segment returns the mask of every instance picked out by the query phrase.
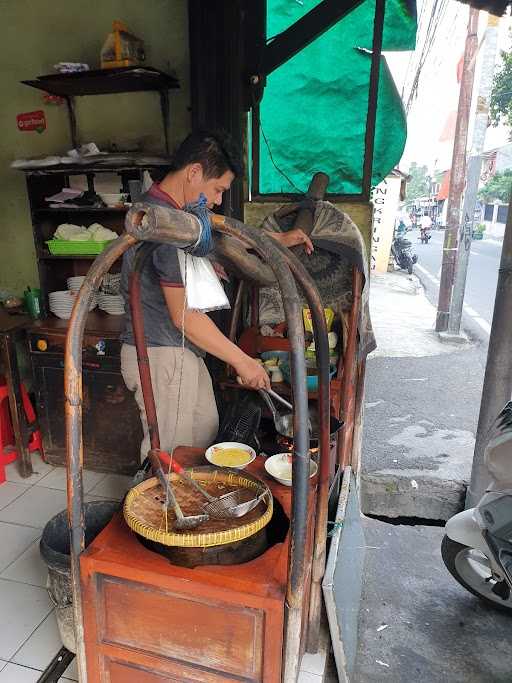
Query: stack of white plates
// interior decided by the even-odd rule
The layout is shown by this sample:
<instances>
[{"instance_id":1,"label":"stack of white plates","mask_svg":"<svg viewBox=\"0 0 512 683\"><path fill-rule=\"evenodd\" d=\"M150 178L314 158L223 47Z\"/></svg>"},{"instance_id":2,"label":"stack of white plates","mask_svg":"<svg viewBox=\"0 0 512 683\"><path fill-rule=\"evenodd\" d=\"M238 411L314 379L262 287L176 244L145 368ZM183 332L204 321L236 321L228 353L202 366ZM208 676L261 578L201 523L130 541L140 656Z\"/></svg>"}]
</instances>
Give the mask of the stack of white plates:
<instances>
[{"instance_id":1,"label":"stack of white plates","mask_svg":"<svg viewBox=\"0 0 512 683\"><path fill-rule=\"evenodd\" d=\"M77 293L80 289L86 276L75 276L67 279L67 285L69 290L74 293ZM94 309L98 304L98 295L96 291L93 295L89 309L90 310Z\"/></svg>"},{"instance_id":2,"label":"stack of white plates","mask_svg":"<svg viewBox=\"0 0 512 683\"><path fill-rule=\"evenodd\" d=\"M61 319L68 319L70 318L75 299L75 293L67 290L63 291L58 291L49 293L49 305L51 312Z\"/></svg>"},{"instance_id":3,"label":"stack of white plates","mask_svg":"<svg viewBox=\"0 0 512 683\"><path fill-rule=\"evenodd\" d=\"M107 273L103 278L101 286L101 291L107 294L115 295L119 294L120 290L121 280L121 273Z\"/></svg>"},{"instance_id":4,"label":"stack of white plates","mask_svg":"<svg viewBox=\"0 0 512 683\"><path fill-rule=\"evenodd\" d=\"M100 293L98 298L99 304L99 308L104 311L110 314L115 315L120 315L124 314L124 298L120 295L112 295Z\"/></svg>"},{"instance_id":5,"label":"stack of white plates","mask_svg":"<svg viewBox=\"0 0 512 683\"><path fill-rule=\"evenodd\" d=\"M67 285L69 290L74 292L78 292L81 287L84 280L85 280L85 276L75 276L67 279Z\"/></svg>"}]
</instances>

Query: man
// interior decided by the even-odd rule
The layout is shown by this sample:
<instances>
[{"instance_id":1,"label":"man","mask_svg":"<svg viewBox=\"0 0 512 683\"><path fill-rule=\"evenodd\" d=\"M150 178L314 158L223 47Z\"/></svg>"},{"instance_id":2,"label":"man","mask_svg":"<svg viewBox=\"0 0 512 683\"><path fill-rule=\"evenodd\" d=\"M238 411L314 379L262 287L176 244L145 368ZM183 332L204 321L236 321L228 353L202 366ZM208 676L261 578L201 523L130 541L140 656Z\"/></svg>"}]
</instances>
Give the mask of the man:
<instances>
[{"instance_id":1,"label":"man","mask_svg":"<svg viewBox=\"0 0 512 683\"><path fill-rule=\"evenodd\" d=\"M425 213L421 219L421 228L426 231L431 230L432 226L432 221L429 215Z\"/></svg>"},{"instance_id":2,"label":"man","mask_svg":"<svg viewBox=\"0 0 512 683\"><path fill-rule=\"evenodd\" d=\"M208 352L232 366L243 383L252 389L269 388L269 378L264 368L254 359L245 354L221 332L205 313L185 308L185 293L176 248L166 243L156 248L141 275L141 295L147 346L162 449L170 450L178 444L204 448L214 442L218 429L218 416L211 380L202 357ZM201 194L205 195L209 209L220 205L224 193L242 169L231 139L223 134L198 131L189 135L179 147L173 157L169 171L160 183L155 183L141 200L149 203L179 209L198 201ZM141 414L144 432L141 454L143 460L149 449L149 438L134 342L129 303L128 283L137 247L133 246L123 256L122 277L122 293L125 300L126 326L122 335L121 370L128 389L134 392ZM310 254L314 245L300 229L286 233L271 235L287 247L302 244ZM185 348L182 353L182 328L185 336Z\"/></svg>"}]
</instances>

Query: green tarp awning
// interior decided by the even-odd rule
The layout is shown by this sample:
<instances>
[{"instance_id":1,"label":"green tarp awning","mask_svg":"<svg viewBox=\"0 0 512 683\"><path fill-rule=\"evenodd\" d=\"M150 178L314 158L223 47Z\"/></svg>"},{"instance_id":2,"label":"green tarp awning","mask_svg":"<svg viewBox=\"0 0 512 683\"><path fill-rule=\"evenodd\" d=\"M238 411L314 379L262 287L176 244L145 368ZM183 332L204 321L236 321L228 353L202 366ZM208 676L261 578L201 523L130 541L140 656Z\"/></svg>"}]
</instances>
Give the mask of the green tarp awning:
<instances>
[{"instance_id":1,"label":"green tarp awning","mask_svg":"<svg viewBox=\"0 0 512 683\"><path fill-rule=\"evenodd\" d=\"M313 173L321 169L330 175L329 193L358 194L362 192L362 183L375 5L375 0L367 0L269 76L260 107L260 121L264 135L260 133L260 193L274 193L305 192ZM406 120L401 101L386 62L382 57L379 84L372 182L377 185L400 160L406 140ZM415 14L407 4L398 0L386 0L382 50L413 50L415 45L416 25ZM267 0L267 35L273 36L283 31L309 11L320 0ZM269 146L274 162L270 159ZM276 166L288 177L277 171Z\"/></svg>"}]
</instances>

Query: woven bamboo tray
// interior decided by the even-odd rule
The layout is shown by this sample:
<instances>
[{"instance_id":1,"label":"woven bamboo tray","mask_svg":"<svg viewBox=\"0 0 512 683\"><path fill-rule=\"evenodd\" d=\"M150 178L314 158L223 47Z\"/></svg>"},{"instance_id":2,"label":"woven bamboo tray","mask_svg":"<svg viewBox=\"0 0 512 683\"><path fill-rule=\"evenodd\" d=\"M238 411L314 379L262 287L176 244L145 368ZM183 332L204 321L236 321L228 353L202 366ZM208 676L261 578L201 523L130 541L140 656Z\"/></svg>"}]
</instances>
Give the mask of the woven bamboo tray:
<instances>
[{"instance_id":1,"label":"woven bamboo tray","mask_svg":"<svg viewBox=\"0 0 512 683\"><path fill-rule=\"evenodd\" d=\"M181 531L173 529L172 524L175 515L170 507L166 521L162 508L163 490L155 476L130 489L126 497L124 505L124 518L130 528L144 538L163 545L185 548L205 548L235 543L248 538L259 532L270 522L273 512L273 499L269 489L263 482L246 474L231 470L203 467L198 467L187 472L207 489L210 494L219 496L237 488L247 489L247 500L268 490L268 496L252 511L243 517L234 519L211 520L191 530ZM174 492L185 514L199 514L205 501L179 478L177 474L171 473L170 478Z\"/></svg>"}]
</instances>

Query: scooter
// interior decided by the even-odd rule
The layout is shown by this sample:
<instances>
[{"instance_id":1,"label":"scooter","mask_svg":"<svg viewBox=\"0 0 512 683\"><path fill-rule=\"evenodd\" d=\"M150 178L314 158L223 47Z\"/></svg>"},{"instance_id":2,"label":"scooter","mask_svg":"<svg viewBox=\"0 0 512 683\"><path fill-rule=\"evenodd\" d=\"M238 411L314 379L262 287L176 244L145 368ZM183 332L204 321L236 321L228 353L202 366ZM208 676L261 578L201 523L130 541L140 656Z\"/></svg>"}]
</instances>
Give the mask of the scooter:
<instances>
[{"instance_id":1,"label":"scooter","mask_svg":"<svg viewBox=\"0 0 512 683\"><path fill-rule=\"evenodd\" d=\"M431 232L429 228L420 228L420 235L419 239L420 239L422 244L428 244L428 243L431 238Z\"/></svg>"},{"instance_id":2,"label":"scooter","mask_svg":"<svg viewBox=\"0 0 512 683\"><path fill-rule=\"evenodd\" d=\"M490 437L484 453L484 461L493 480L475 508L469 509L457 514L447 522L441 548L442 558L448 570L460 585L489 605L512 614L512 411L512 402L509 402L496 418L490 433Z\"/></svg>"},{"instance_id":3,"label":"scooter","mask_svg":"<svg viewBox=\"0 0 512 683\"><path fill-rule=\"evenodd\" d=\"M413 271L413 266L417 261L417 255L412 252L412 245L411 241L399 236L395 236L391 246L391 252L395 261L399 268L406 270L411 275Z\"/></svg>"}]
</instances>

